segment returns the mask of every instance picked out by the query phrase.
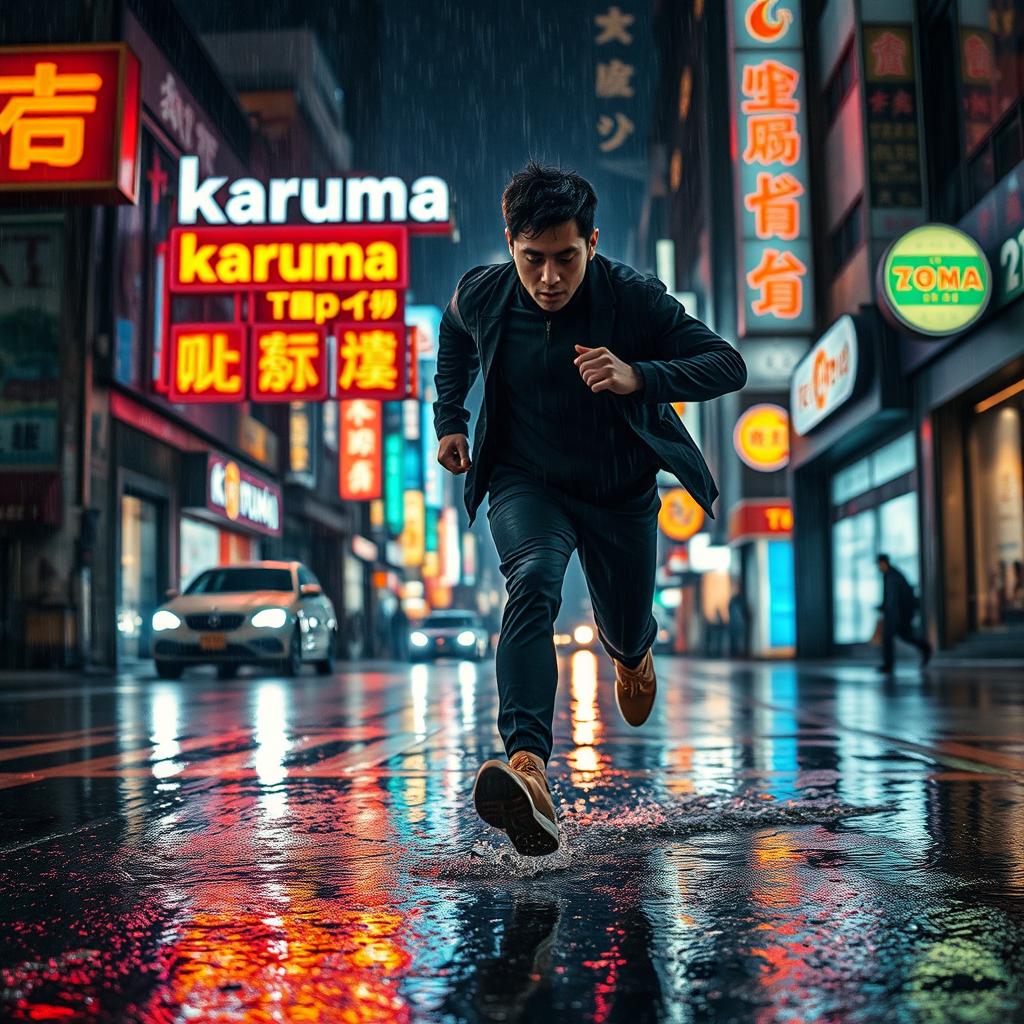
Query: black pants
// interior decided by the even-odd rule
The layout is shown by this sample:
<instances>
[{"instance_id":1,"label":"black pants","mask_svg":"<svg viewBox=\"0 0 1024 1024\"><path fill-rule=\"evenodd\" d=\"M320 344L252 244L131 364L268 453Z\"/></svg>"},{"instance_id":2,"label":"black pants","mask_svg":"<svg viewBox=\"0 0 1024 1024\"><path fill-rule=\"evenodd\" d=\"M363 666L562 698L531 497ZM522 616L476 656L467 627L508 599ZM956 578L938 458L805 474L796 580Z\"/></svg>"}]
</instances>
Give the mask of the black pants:
<instances>
[{"instance_id":1,"label":"black pants","mask_svg":"<svg viewBox=\"0 0 1024 1024\"><path fill-rule=\"evenodd\" d=\"M508 594L496 654L496 671L499 694L498 727L508 755L525 748L548 760L552 743L551 729L557 683L557 664L552 630L560 606L563 578L572 552L577 550L589 590L599 637L608 654L630 667L637 665L653 643L658 629L652 611L656 569L658 494L653 484L642 493L614 503L598 504L562 493L523 474L499 467L491 478L488 516Z\"/></svg>"},{"instance_id":2,"label":"black pants","mask_svg":"<svg viewBox=\"0 0 1024 1024\"><path fill-rule=\"evenodd\" d=\"M892 669L894 662L894 639L898 638L915 647L922 653L928 648L926 641L915 636L912 631L911 620L899 620L886 617L883 621L882 646L883 669Z\"/></svg>"}]
</instances>

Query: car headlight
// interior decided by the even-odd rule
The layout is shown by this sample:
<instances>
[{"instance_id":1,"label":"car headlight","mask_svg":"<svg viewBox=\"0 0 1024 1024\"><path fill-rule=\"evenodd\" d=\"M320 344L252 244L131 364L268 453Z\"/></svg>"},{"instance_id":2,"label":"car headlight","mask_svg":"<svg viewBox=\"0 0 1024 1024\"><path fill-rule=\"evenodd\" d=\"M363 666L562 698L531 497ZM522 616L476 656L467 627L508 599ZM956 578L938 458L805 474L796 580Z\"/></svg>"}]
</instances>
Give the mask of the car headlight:
<instances>
[{"instance_id":1,"label":"car headlight","mask_svg":"<svg viewBox=\"0 0 1024 1024\"><path fill-rule=\"evenodd\" d=\"M574 630L573 637L577 644L584 645L590 644L594 639L594 629L588 625L580 625Z\"/></svg>"},{"instance_id":2,"label":"car headlight","mask_svg":"<svg viewBox=\"0 0 1024 1024\"><path fill-rule=\"evenodd\" d=\"M174 613L166 609L160 609L154 613L152 621L152 628L154 632L175 629L179 628L182 624L181 619Z\"/></svg>"},{"instance_id":3,"label":"car headlight","mask_svg":"<svg viewBox=\"0 0 1024 1024\"><path fill-rule=\"evenodd\" d=\"M423 632L415 631L410 636L410 641L413 646L422 648L427 646L429 642L429 638Z\"/></svg>"},{"instance_id":4,"label":"car headlight","mask_svg":"<svg viewBox=\"0 0 1024 1024\"><path fill-rule=\"evenodd\" d=\"M467 647L476 644L476 636L474 632L470 630L464 630L458 634L457 639L458 645Z\"/></svg>"},{"instance_id":5,"label":"car headlight","mask_svg":"<svg viewBox=\"0 0 1024 1024\"><path fill-rule=\"evenodd\" d=\"M254 614L251 621L252 626L258 628L280 628L284 626L287 620L287 612L282 608L266 608Z\"/></svg>"}]
</instances>

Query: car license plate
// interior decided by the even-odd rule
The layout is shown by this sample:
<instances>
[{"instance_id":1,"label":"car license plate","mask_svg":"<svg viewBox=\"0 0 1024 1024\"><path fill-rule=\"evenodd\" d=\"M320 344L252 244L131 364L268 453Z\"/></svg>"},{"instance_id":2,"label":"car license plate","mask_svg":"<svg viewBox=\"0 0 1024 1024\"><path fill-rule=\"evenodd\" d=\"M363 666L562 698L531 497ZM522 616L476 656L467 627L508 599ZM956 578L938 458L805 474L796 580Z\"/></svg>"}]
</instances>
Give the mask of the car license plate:
<instances>
[{"instance_id":1,"label":"car license plate","mask_svg":"<svg viewBox=\"0 0 1024 1024\"><path fill-rule=\"evenodd\" d=\"M224 634L220 633L201 634L199 641L200 649L206 651L222 651L226 649L226 638Z\"/></svg>"}]
</instances>

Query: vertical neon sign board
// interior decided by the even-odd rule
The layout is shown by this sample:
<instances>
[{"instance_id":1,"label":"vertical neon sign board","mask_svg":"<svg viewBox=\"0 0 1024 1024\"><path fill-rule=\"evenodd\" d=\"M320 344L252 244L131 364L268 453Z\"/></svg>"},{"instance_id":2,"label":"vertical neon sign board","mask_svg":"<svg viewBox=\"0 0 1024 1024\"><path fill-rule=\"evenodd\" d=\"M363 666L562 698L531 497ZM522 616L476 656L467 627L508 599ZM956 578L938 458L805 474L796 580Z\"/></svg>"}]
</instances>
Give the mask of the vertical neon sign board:
<instances>
[{"instance_id":1,"label":"vertical neon sign board","mask_svg":"<svg viewBox=\"0 0 1024 1024\"><path fill-rule=\"evenodd\" d=\"M813 279L810 234L809 170L806 149L806 92L802 37L801 3L797 0L732 0L732 44L734 132L737 165L736 203L740 259L740 334L745 335L809 332L813 326Z\"/></svg>"}]
</instances>

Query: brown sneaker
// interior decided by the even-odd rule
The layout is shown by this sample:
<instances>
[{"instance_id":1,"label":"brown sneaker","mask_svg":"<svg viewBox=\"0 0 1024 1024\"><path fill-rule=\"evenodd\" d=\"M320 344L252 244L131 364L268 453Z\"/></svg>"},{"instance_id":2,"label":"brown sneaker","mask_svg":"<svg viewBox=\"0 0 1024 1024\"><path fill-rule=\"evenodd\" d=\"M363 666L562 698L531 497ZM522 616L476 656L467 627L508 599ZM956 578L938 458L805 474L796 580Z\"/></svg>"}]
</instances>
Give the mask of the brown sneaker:
<instances>
[{"instance_id":1,"label":"brown sneaker","mask_svg":"<svg viewBox=\"0 0 1024 1024\"><path fill-rule=\"evenodd\" d=\"M635 727L643 725L652 710L656 694L656 677L651 651L649 650L636 668L628 668L613 658L616 671L616 699L620 712L627 723Z\"/></svg>"},{"instance_id":2,"label":"brown sneaker","mask_svg":"<svg viewBox=\"0 0 1024 1024\"><path fill-rule=\"evenodd\" d=\"M540 757L527 751L517 751L507 763L491 759L481 766L474 785L473 796L476 809L481 818L490 825L506 832L518 852L526 856L540 856L555 853L559 844L557 823L552 799L546 781L543 762Z\"/></svg>"}]
</instances>

